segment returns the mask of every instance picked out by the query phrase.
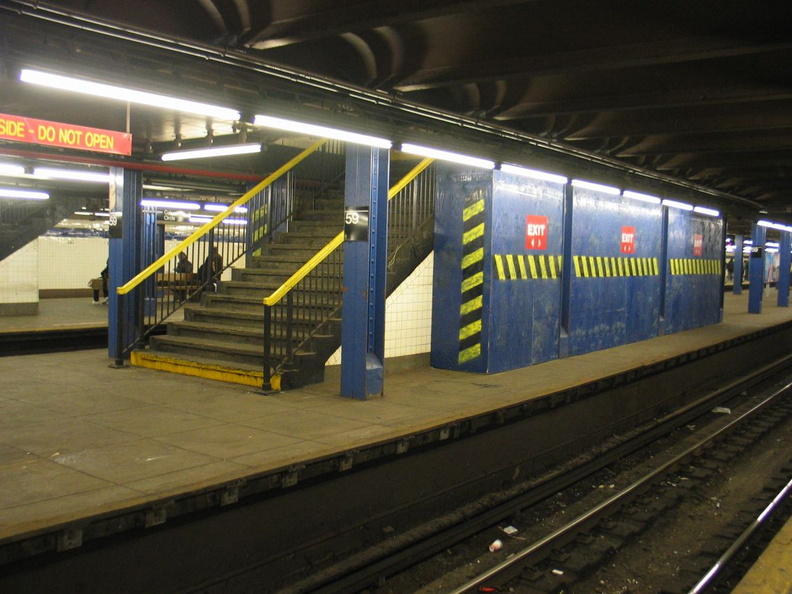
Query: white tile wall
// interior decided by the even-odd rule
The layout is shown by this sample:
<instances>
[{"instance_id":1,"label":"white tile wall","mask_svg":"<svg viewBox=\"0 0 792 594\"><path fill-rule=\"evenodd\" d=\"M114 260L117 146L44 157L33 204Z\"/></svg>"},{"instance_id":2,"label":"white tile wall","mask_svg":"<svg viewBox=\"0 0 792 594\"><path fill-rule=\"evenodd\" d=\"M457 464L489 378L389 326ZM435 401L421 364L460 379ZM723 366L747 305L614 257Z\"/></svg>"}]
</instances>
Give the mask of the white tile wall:
<instances>
[{"instance_id":1,"label":"white tile wall","mask_svg":"<svg viewBox=\"0 0 792 594\"><path fill-rule=\"evenodd\" d=\"M0 262L0 303L39 303L39 250L38 241L34 240Z\"/></svg>"},{"instance_id":2,"label":"white tile wall","mask_svg":"<svg viewBox=\"0 0 792 594\"><path fill-rule=\"evenodd\" d=\"M98 277L107 260L109 245L107 239L99 238L42 236L0 263L0 303L23 303L38 302L38 289L65 289L86 288L90 279ZM430 352L431 345L431 329L433 254L429 255L388 299L386 303L386 331L385 354L386 358ZM328 361L329 365L340 364L341 352L340 348ZM166 251L176 245L177 241L167 241L165 247ZM230 270L223 278L230 277Z\"/></svg>"},{"instance_id":3,"label":"white tile wall","mask_svg":"<svg viewBox=\"0 0 792 594\"><path fill-rule=\"evenodd\" d=\"M106 265L109 251L108 239L95 237L70 237L42 236L38 238L39 250L39 283L41 289L70 289L87 288L89 281L93 278L97 278Z\"/></svg>"},{"instance_id":4,"label":"white tile wall","mask_svg":"<svg viewBox=\"0 0 792 594\"><path fill-rule=\"evenodd\" d=\"M421 263L405 282L400 285L386 301L385 344L385 358L431 352L431 325L433 274L433 252ZM341 349L338 349L327 361L327 365L339 365L341 361Z\"/></svg>"}]
</instances>

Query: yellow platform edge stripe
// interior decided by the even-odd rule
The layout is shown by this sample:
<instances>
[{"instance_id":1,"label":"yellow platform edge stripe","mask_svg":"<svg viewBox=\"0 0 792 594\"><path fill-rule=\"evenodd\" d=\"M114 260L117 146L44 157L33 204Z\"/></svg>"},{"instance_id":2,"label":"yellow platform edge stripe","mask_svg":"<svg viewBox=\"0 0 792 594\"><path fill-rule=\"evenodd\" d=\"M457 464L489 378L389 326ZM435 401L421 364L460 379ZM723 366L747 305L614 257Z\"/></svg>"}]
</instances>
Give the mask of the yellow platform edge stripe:
<instances>
[{"instance_id":1,"label":"yellow platform edge stripe","mask_svg":"<svg viewBox=\"0 0 792 594\"><path fill-rule=\"evenodd\" d=\"M233 383L260 388L263 380L263 372L232 369L216 365L206 364L138 351L132 351L130 355L130 364L134 366L152 369L229 383ZM271 379L273 389L280 390L280 376Z\"/></svg>"}]
</instances>

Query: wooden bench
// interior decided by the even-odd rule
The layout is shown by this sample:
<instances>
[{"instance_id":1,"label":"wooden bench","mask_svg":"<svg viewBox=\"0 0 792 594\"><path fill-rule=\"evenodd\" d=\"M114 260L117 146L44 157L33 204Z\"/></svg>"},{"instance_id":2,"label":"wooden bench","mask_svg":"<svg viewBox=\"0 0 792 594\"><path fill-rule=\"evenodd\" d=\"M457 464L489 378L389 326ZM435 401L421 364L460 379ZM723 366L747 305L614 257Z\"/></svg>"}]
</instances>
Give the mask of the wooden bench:
<instances>
[{"instance_id":1,"label":"wooden bench","mask_svg":"<svg viewBox=\"0 0 792 594\"><path fill-rule=\"evenodd\" d=\"M169 290L175 295L182 300L186 299L187 293L194 291L203 284L196 273L159 273L155 276L158 289Z\"/></svg>"}]
</instances>

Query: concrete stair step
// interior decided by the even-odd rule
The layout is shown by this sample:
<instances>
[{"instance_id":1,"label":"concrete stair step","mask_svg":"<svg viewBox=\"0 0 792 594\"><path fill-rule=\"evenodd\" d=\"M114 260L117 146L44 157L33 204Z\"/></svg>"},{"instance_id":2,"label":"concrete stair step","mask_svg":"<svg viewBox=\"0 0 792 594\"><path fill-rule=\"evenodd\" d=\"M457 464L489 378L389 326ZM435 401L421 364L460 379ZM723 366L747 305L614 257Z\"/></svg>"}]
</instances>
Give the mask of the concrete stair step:
<instances>
[{"instance_id":1,"label":"concrete stair step","mask_svg":"<svg viewBox=\"0 0 792 594\"><path fill-rule=\"evenodd\" d=\"M257 296L262 299L270 294L281 286L284 283L275 279L259 278L254 281L240 280L222 281L220 290L220 294L243 295Z\"/></svg>"},{"instance_id":2,"label":"concrete stair step","mask_svg":"<svg viewBox=\"0 0 792 594\"><path fill-rule=\"evenodd\" d=\"M277 257L283 256L291 258L298 258L303 264L313 257L326 242L316 246L303 246L299 244L288 244L272 243L262 248L262 256L267 255Z\"/></svg>"},{"instance_id":3,"label":"concrete stair step","mask_svg":"<svg viewBox=\"0 0 792 594\"><path fill-rule=\"evenodd\" d=\"M150 340L151 351L198 357L213 360L260 367L263 363L262 344L256 345L216 339L211 340L180 336L164 335L160 336L152 336Z\"/></svg>"},{"instance_id":4,"label":"concrete stair step","mask_svg":"<svg viewBox=\"0 0 792 594\"><path fill-rule=\"evenodd\" d=\"M275 244L280 245L298 245L314 247L318 250L323 247L338 235L341 230L329 228L324 231L324 227L322 231L302 231L290 232L279 237Z\"/></svg>"}]
</instances>

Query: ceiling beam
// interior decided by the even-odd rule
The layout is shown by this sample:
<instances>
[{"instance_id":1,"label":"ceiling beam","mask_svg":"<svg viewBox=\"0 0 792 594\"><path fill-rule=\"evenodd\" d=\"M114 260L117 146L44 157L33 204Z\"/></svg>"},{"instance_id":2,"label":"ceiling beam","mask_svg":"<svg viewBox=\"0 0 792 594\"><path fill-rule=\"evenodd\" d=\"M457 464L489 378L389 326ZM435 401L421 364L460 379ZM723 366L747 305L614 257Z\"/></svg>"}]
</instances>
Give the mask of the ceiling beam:
<instances>
[{"instance_id":1,"label":"ceiling beam","mask_svg":"<svg viewBox=\"0 0 792 594\"><path fill-rule=\"evenodd\" d=\"M720 132L761 132L792 127L792 112L788 101L768 101L751 103L749 109L739 104L728 104L719 106L680 108L675 109L606 113L583 118L578 126L574 121L565 123L565 131L562 135L565 141L574 141L604 138L638 137L658 135L715 133ZM526 119L521 122L521 128L530 131L534 129L543 130L548 126L545 118L536 118L536 123Z\"/></svg>"},{"instance_id":2,"label":"ceiling beam","mask_svg":"<svg viewBox=\"0 0 792 594\"><path fill-rule=\"evenodd\" d=\"M728 104L741 104L762 101L792 100L792 90L780 89L776 86L758 87L745 86L739 89L733 82L731 86L702 86L666 91L659 89L633 94L616 90L613 94L596 96L578 97L565 97L554 99L521 102L497 114L494 119L500 122L506 122L535 117L588 113L599 113L663 109L673 109L685 107L701 107Z\"/></svg>"},{"instance_id":3,"label":"ceiling beam","mask_svg":"<svg viewBox=\"0 0 792 594\"><path fill-rule=\"evenodd\" d=\"M394 90L405 93L477 82L565 74L575 74L696 61L790 50L792 43L786 41L746 42L714 36L697 36L642 43L627 44L537 55L492 59L474 63L454 63L424 69L416 72L394 85Z\"/></svg>"},{"instance_id":4,"label":"ceiling beam","mask_svg":"<svg viewBox=\"0 0 792 594\"><path fill-rule=\"evenodd\" d=\"M263 50L319 39L351 32L359 32L386 26L394 26L420 20L468 12L490 11L494 8L518 4L525 4L525 0L437 0L430 2L423 0L401 0L397 2L358 2L351 6L346 3L330 3L331 8L315 11L306 10L304 3L295 3L297 9L289 13L289 5L294 0L285 0L279 10L289 15L273 20L264 26L249 32L240 38L240 44L252 49ZM248 0L252 5L251 11L254 15L258 10L252 1Z\"/></svg>"}]
</instances>

